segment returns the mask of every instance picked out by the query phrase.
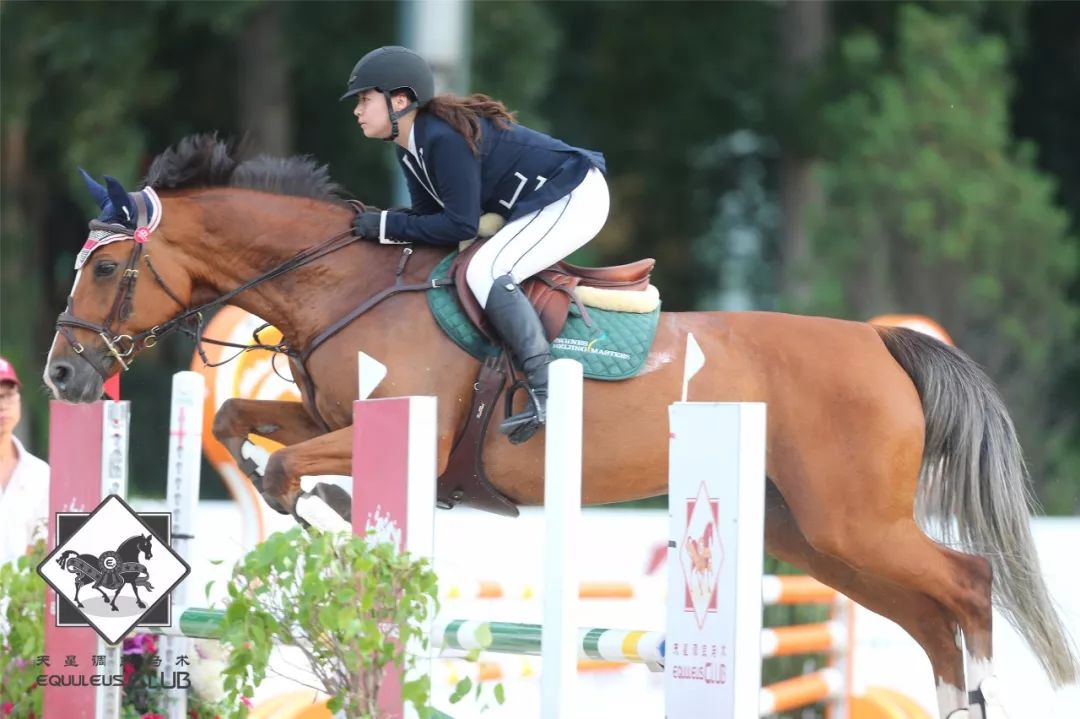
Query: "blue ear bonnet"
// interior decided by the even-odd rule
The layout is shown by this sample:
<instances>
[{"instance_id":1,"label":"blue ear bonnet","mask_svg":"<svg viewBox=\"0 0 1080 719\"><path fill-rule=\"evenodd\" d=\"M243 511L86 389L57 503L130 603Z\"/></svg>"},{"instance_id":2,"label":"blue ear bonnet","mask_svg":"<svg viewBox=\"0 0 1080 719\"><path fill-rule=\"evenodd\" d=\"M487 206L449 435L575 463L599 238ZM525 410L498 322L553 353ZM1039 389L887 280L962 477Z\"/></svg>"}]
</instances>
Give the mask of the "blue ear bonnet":
<instances>
[{"instance_id":1,"label":"blue ear bonnet","mask_svg":"<svg viewBox=\"0 0 1080 719\"><path fill-rule=\"evenodd\" d=\"M97 220L104 223L121 225L134 231L138 226L139 216L136 203L132 195L125 190L119 181L109 176L105 176L106 185L102 186L80 167L79 171L85 183L90 194L101 210ZM148 225L153 218L149 217L144 219ZM149 208L152 204L148 202L144 205Z\"/></svg>"}]
</instances>

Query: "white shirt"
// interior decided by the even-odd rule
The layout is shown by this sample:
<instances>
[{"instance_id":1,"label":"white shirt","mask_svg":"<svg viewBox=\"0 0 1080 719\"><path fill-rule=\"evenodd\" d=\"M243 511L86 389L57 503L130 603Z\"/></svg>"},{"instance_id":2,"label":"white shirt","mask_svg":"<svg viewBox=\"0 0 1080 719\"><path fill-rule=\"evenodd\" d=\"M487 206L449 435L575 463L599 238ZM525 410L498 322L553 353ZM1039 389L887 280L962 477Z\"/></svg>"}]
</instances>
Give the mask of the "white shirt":
<instances>
[{"instance_id":1,"label":"white shirt","mask_svg":"<svg viewBox=\"0 0 1080 719\"><path fill-rule=\"evenodd\" d=\"M0 494L0 564L15 560L26 553L26 548L38 539L47 537L49 500L49 467L47 463L26 451L18 438L12 436L17 456L16 464L7 486Z\"/></svg>"}]
</instances>

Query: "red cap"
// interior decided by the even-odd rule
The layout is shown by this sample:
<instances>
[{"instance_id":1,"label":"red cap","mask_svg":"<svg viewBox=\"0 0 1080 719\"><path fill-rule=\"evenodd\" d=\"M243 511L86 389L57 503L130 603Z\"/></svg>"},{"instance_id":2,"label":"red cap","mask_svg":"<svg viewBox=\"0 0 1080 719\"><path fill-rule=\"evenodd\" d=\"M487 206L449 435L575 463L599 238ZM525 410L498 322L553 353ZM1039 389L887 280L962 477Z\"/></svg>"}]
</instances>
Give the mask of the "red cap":
<instances>
[{"instance_id":1,"label":"red cap","mask_svg":"<svg viewBox=\"0 0 1080 719\"><path fill-rule=\"evenodd\" d=\"M11 382L18 386L22 386L17 376L14 368L12 364L4 358L0 356L0 382Z\"/></svg>"}]
</instances>

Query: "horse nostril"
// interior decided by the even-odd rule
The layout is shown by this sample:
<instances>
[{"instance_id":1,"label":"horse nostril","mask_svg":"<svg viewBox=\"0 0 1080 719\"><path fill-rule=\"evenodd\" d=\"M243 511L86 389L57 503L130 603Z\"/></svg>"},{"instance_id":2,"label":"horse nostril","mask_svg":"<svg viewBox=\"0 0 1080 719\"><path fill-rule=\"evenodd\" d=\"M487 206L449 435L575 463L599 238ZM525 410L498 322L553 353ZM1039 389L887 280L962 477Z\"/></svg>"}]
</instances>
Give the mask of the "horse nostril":
<instances>
[{"instance_id":1,"label":"horse nostril","mask_svg":"<svg viewBox=\"0 0 1080 719\"><path fill-rule=\"evenodd\" d=\"M57 387L63 387L72 377L74 373L74 368L69 362L63 361L55 361L50 368L50 378Z\"/></svg>"}]
</instances>

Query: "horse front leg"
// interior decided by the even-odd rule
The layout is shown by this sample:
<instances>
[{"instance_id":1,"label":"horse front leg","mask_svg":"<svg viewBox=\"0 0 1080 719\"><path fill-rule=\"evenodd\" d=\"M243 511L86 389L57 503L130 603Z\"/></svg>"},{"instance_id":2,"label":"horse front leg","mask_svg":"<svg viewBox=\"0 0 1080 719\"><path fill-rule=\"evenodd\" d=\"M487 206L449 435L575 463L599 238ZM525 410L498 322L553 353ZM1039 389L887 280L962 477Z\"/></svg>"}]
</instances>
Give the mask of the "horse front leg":
<instances>
[{"instance_id":1,"label":"horse front leg","mask_svg":"<svg viewBox=\"0 0 1080 719\"><path fill-rule=\"evenodd\" d=\"M135 595L136 600L138 608L145 608L146 604L142 601L139 595L138 588L136 584L132 583L131 586Z\"/></svg>"},{"instance_id":2,"label":"horse front leg","mask_svg":"<svg viewBox=\"0 0 1080 719\"><path fill-rule=\"evenodd\" d=\"M301 476L351 475L353 432L350 426L278 450L270 456L263 481L263 496L271 503L279 504L292 514L295 509L295 504L301 492ZM320 496L339 514L347 520L351 519L351 497L335 485L320 482L314 493Z\"/></svg>"},{"instance_id":3,"label":"horse front leg","mask_svg":"<svg viewBox=\"0 0 1080 719\"><path fill-rule=\"evenodd\" d=\"M229 452L239 467L274 509L283 513L288 513L287 509L271 500L264 488L264 478L257 462L243 454L243 447L250 442L249 435L264 437L287 447L304 442L323 434L323 430L299 402L264 400L255 400L235 398L225 401L216 413L212 429L214 436Z\"/></svg>"}]
</instances>

